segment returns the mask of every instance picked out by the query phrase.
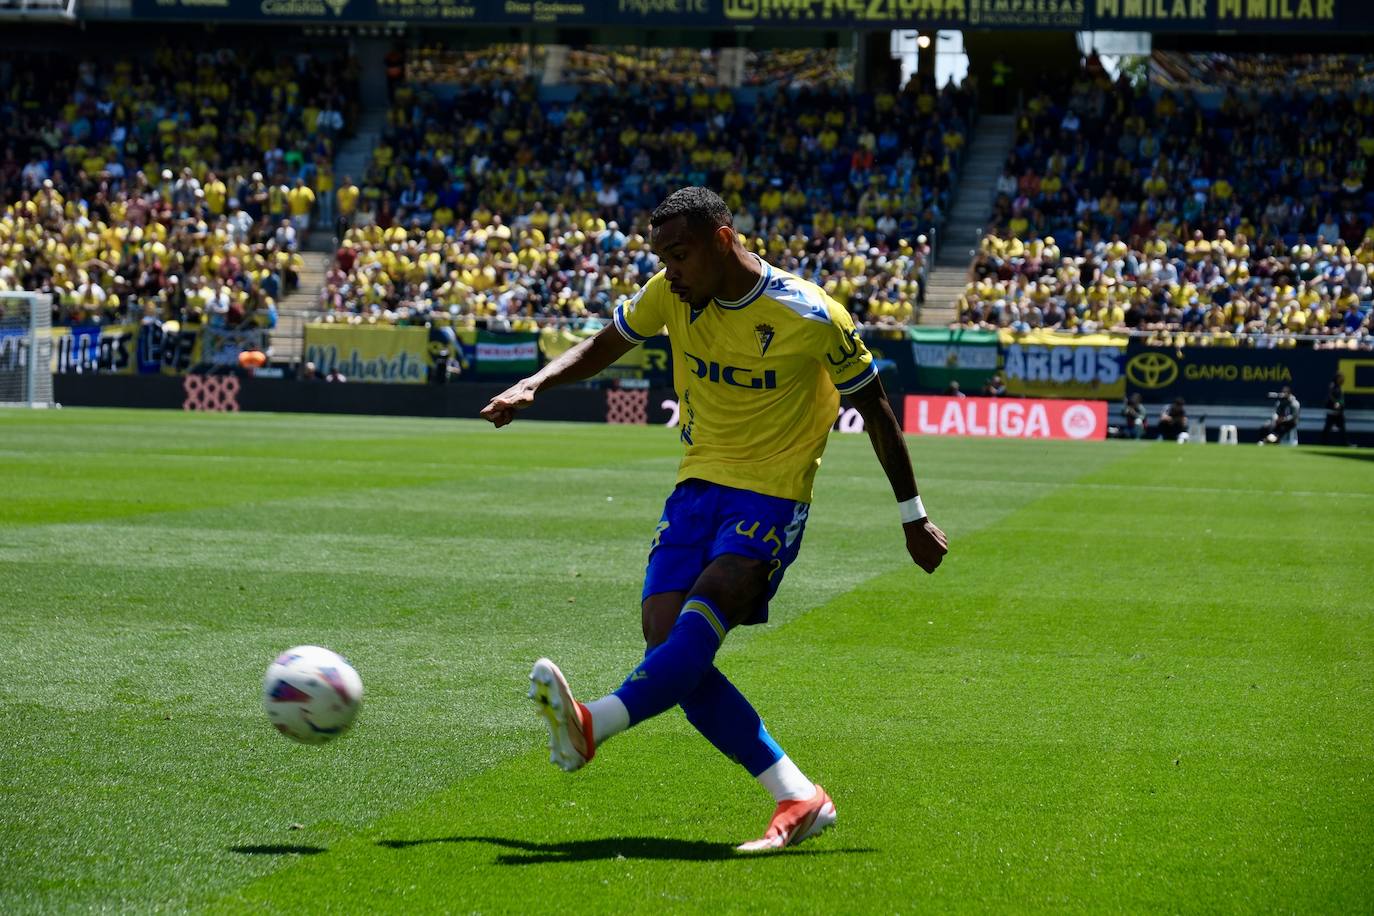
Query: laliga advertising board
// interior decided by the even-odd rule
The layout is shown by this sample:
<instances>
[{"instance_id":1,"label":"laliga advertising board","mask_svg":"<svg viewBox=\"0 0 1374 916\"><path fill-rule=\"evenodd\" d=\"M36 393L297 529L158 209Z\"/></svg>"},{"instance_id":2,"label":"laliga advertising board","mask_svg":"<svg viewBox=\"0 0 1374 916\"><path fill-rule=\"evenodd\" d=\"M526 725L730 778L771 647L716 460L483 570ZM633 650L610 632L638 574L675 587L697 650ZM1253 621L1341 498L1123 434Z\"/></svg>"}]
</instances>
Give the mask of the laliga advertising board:
<instances>
[{"instance_id":1,"label":"laliga advertising board","mask_svg":"<svg viewBox=\"0 0 1374 916\"><path fill-rule=\"evenodd\" d=\"M927 396L909 395L905 397L903 429L907 433L998 438L1051 439L1076 440L1105 439L1107 430L1107 404L1103 401L1077 401L1041 399Z\"/></svg>"}]
</instances>

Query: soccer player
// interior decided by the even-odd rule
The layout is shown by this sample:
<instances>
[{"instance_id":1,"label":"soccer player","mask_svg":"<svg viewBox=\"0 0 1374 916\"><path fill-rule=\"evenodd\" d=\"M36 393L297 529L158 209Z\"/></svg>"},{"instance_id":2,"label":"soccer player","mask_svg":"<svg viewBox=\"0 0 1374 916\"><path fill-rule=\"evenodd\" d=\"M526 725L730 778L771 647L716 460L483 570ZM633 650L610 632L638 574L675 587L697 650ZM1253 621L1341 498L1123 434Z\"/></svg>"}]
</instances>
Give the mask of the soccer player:
<instances>
[{"instance_id":1,"label":"soccer player","mask_svg":"<svg viewBox=\"0 0 1374 916\"><path fill-rule=\"evenodd\" d=\"M817 469L843 393L860 413L896 499L908 554L927 574L936 570L947 550L946 536L926 518L900 427L849 313L816 286L768 264L742 247L723 199L708 189L688 186L669 195L651 215L651 245L664 267L614 313L613 324L491 400L480 415L501 428L544 389L592 377L639 343L666 328L673 350L674 382L680 401L680 437L686 452L651 545L642 598L642 625L647 647L644 659L615 692L585 704L576 701L560 669L546 658L532 668L530 695L549 729L552 761L571 772L585 765L609 737L680 704L692 724L718 749L745 767L774 797L776 808L764 836L738 847L741 851L775 849L801 842L835 822L836 806L822 787L813 784L770 736L755 709L713 664L720 645L731 628L766 622L769 601L799 551Z\"/></svg>"}]
</instances>

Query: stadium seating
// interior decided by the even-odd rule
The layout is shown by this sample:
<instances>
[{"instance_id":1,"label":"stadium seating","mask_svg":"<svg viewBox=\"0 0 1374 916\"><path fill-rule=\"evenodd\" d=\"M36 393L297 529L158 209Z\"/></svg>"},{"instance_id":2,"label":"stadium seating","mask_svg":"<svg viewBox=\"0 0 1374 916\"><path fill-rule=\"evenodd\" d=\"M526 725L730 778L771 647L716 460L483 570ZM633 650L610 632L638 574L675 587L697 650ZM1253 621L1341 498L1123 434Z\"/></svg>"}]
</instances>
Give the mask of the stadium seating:
<instances>
[{"instance_id":1,"label":"stadium seating","mask_svg":"<svg viewBox=\"0 0 1374 916\"><path fill-rule=\"evenodd\" d=\"M1374 78L1374 59L1366 55L1340 54L1292 54L1250 53L1239 55L1220 53L1196 53L1156 50L1150 58L1149 73L1153 85L1171 89L1204 90L1232 87L1269 93L1293 91L1347 91L1356 85L1367 84Z\"/></svg>"},{"instance_id":2,"label":"stadium seating","mask_svg":"<svg viewBox=\"0 0 1374 916\"><path fill-rule=\"evenodd\" d=\"M695 183L720 188L751 248L795 267L832 290L864 319L909 322L919 298L929 234L942 221L966 137L972 97L960 91L867 95L836 86L790 90L773 85L740 93L685 84L671 66L668 78L654 79L643 69L629 86L594 83L550 96L532 80L496 80L435 92L429 83L397 86L386 132L361 183L361 199L341 236L346 266L324 294L328 306L341 313L410 314L440 306L471 314L528 312L544 318L599 314L653 272L655 261L643 246L650 209L674 188Z\"/></svg>"},{"instance_id":3,"label":"stadium seating","mask_svg":"<svg viewBox=\"0 0 1374 916\"><path fill-rule=\"evenodd\" d=\"M1225 83L1211 93L1153 90L1086 70L1060 93L1041 92L1029 100L1019 117L1015 145L1001 180L992 225L974 263L959 317L963 324L991 327L1183 331L1209 338L1238 331L1267 336L1316 335L1347 338L1369 335L1374 261L1374 169L1374 99L1347 83L1312 94L1246 94ZM1319 69L1322 80L1333 80L1332 70Z\"/></svg>"},{"instance_id":4,"label":"stadium seating","mask_svg":"<svg viewBox=\"0 0 1374 916\"><path fill-rule=\"evenodd\" d=\"M634 292L658 267L643 235L623 232L614 222L584 232L578 213L565 220L560 213L536 221L523 214L511 226L490 213L449 231L370 226L348 230L322 291L322 305L331 321L409 323L437 314L466 319L483 316L492 325L523 329L553 322L598 327L617 302ZM814 280L866 321L877 324L906 324L912 320L930 250L923 236L911 241L900 239L881 248L842 235L813 239L797 233L788 238L776 234L753 237L751 245L774 264Z\"/></svg>"},{"instance_id":5,"label":"stadium seating","mask_svg":"<svg viewBox=\"0 0 1374 916\"><path fill-rule=\"evenodd\" d=\"M357 90L351 62L302 55L245 53L224 49L209 54L164 48L152 54L73 59L50 54L19 55L0 75L0 205L0 288L51 291L57 324L137 321L144 317L272 326L276 299L292 287L300 262L296 249L309 224L315 188L332 187L332 152L356 111Z\"/></svg>"},{"instance_id":6,"label":"stadium seating","mask_svg":"<svg viewBox=\"0 0 1374 916\"><path fill-rule=\"evenodd\" d=\"M587 47L561 49L557 80L560 85L626 86L644 81L715 89L721 86L721 70L729 50L592 45ZM405 54L405 80L416 85L468 85L496 80L515 81L530 77L543 79L554 51L545 45L505 44L476 49L453 49L440 46L418 46ZM737 50L731 60L739 65L741 86L792 89L845 85L853 82L853 74L836 49Z\"/></svg>"}]
</instances>

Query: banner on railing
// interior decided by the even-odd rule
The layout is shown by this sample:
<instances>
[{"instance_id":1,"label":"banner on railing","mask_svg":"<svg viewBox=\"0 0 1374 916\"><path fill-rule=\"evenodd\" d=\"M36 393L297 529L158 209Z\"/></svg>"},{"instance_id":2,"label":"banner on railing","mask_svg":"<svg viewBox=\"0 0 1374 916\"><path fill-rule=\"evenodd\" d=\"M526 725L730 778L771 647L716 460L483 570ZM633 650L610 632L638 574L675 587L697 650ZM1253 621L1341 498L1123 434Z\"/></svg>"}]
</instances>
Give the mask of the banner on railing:
<instances>
[{"instance_id":1,"label":"banner on railing","mask_svg":"<svg viewBox=\"0 0 1374 916\"><path fill-rule=\"evenodd\" d=\"M165 322L149 319L138 324L92 325L53 328L52 371L56 374L184 374L201 363L204 328L200 326L183 327L177 322ZM225 366L237 366L237 350L232 361ZM265 332L255 329L255 333L262 339Z\"/></svg>"},{"instance_id":2,"label":"banner on railing","mask_svg":"<svg viewBox=\"0 0 1374 916\"><path fill-rule=\"evenodd\" d=\"M337 369L347 380L409 384L423 384L428 380L431 360L429 354L429 330L424 327L405 327L312 323L305 326L305 361L314 363L319 373L323 375Z\"/></svg>"},{"instance_id":3,"label":"banner on railing","mask_svg":"<svg viewBox=\"0 0 1374 916\"><path fill-rule=\"evenodd\" d=\"M956 381L965 393L977 392L998 369L1000 360L997 333L993 331L913 327L910 331L915 368L915 387L926 390L943 390Z\"/></svg>"},{"instance_id":4,"label":"banner on railing","mask_svg":"<svg viewBox=\"0 0 1374 916\"><path fill-rule=\"evenodd\" d=\"M215 369L238 367L241 353L251 350L266 351L269 342L268 331L262 327L234 329L206 327L202 333L201 357L199 363Z\"/></svg>"},{"instance_id":5,"label":"banner on railing","mask_svg":"<svg viewBox=\"0 0 1374 916\"><path fill-rule=\"evenodd\" d=\"M1080 335L1043 331L1019 333L1004 330L998 332L1002 350L1004 380L1008 394L1033 397L1122 399L1125 393L1124 367L1128 336L1104 333Z\"/></svg>"},{"instance_id":6,"label":"banner on railing","mask_svg":"<svg viewBox=\"0 0 1374 916\"><path fill-rule=\"evenodd\" d=\"M1102 401L1073 401L1042 399L965 397L908 395L905 399L903 428L907 433L995 438L1050 439L1078 440L1104 439L1107 431L1107 404Z\"/></svg>"},{"instance_id":7,"label":"banner on railing","mask_svg":"<svg viewBox=\"0 0 1374 916\"><path fill-rule=\"evenodd\" d=\"M602 373L601 377L605 378L641 380L652 386L666 386L672 384L672 371L671 348L666 334L649 338L623 355ZM556 359L572 347L597 333L599 329L583 330L574 330L567 328L546 327L540 331L539 348L545 361Z\"/></svg>"},{"instance_id":8,"label":"banner on railing","mask_svg":"<svg viewBox=\"0 0 1374 916\"><path fill-rule=\"evenodd\" d=\"M136 333L135 363L137 374L157 374L180 375L189 371L200 362L203 342L201 326L182 327L179 322L165 322L149 319L135 327Z\"/></svg>"},{"instance_id":9,"label":"banner on railing","mask_svg":"<svg viewBox=\"0 0 1374 916\"><path fill-rule=\"evenodd\" d=\"M480 377L503 376L523 376L537 371L539 364L539 334L531 332L496 333L478 330L475 346L474 374Z\"/></svg>"},{"instance_id":10,"label":"banner on railing","mask_svg":"<svg viewBox=\"0 0 1374 916\"><path fill-rule=\"evenodd\" d=\"M52 371L56 374L68 374L105 373L128 374L135 371L134 348L139 326L125 324L121 325L88 325L52 328Z\"/></svg>"}]
</instances>

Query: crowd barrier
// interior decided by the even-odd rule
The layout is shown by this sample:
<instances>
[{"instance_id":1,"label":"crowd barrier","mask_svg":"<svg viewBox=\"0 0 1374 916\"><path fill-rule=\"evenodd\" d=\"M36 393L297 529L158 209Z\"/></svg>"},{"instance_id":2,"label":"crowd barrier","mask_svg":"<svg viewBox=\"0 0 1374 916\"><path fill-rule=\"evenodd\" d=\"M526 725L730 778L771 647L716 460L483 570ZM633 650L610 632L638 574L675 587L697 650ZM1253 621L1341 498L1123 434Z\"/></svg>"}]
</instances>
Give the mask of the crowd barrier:
<instances>
[{"instance_id":1,"label":"crowd barrier","mask_svg":"<svg viewBox=\"0 0 1374 916\"><path fill-rule=\"evenodd\" d=\"M80 374L125 375L178 375L194 370L233 368L238 365L240 353L246 350L263 350L270 344L269 330L258 327L231 329L207 326L183 326L176 322L146 320L138 323L57 327L52 329L52 370L55 375Z\"/></svg>"},{"instance_id":2,"label":"crowd barrier","mask_svg":"<svg viewBox=\"0 0 1374 916\"><path fill-rule=\"evenodd\" d=\"M492 397L507 389L505 383L476 383L435 386L401 386L385 383L339 383L257 378L246 372L215 374L189 374L183 377L124 375L59 375L54 377L55 400L64 406L175 409L197 412L230 412L253 411L468 418L475 418ZM676 427L680 416L677 396L673 388L653 387L626 388L583 385L545 391L521 417L530 419ZM864 433L862 417L851 407L840 408L834 428L843 433Z\"/></svg>"},{"instance_id":3,"label":"crowd barrier","mask_svg":"<svg viewBox=\"0 0 1374 916\"><path fill-rule=\"evenodd\" d=\"M55 400L65 406L161 408L219 412L258 411L475 418L488 401L507 387L504 383L481 382L447 385L399 385L363 382L336 383L254 378L245 374L186 375L182 377L125 375L99 376L85 374L54 376ZM675 407L662 407L664 401L675 402L672 389L641 389L634 391L569 386L544 392L524 416L535 419L593 422L626 422L666 424L676 413Z\"/></svg>"},{"instance_id":4,"label":"crowd barrier","mask_svg":"<svg viewBox=\"0 0 1374 916\"><path fill-rule=\"evenodd\" d=\"M460 418L475 418L491 397L506 389L505 383L482 382L448 385L399 385L384 383L336 383L257 378L245 373L179 376L70 374L54 376L55 400L65 406L154 408L212 412L254 411ZM909 434L993 438L1096 440L1106 438L1110 427L1120 425L1119 406L1102 400L1076 401L1057 399L954 397L910 395L900 399L903 428ZM578 386L545 391L523 417L531 419L676 427L679 404L672 388L613 388ZM1207 438L1214 442L1220 424L1237 424L1243 441L1253 441L1268 412L1263 408L1200 404L1189 411L1194 418L1207 417ZM1355 444L1374 445L1374 411L1356 410L1349 412L1349 439ZM1304 444L1317 443L1324 413L1319 405L1305 409L1300 433ZM852 407L841 408L834 428L841 433L864 433L863 420ZM1161 405L1146 403L1152 425Z\"/></svg>"},{"instance_id":5,"label":"crowd barrier","mask_svg":"<svg viewBox=\"0 0 1374 916\"><path fill-rule=\"evenodd\" d=\"M1374 351L1314 348L1311 341L1280 341L1281 346L1231 345L1227 338L1212 339L1207 347L1192 338L1165 345L1138 335L993 332L961 329L869 327L861 333L894 402L904 395L944 394L955 381L963 394L978 395L993 374L1000 374L1008 397L1118 402L1137 393L1147 402L1185 401L1242 407L1268 405L1278 387L1289 386L1308 410L1324 407L1328 387L1338 372L1344 376L1348 407L1374 410ZM428 403L427 396L401 393L400 389L504 384L529 374L594 332L545 327L537 332L492 332L472 328L311 324L306 327L305 356L322 375L338 369L356 392L360 383L378 385L377 403L391 397L401 404ZM238 331L152 323L54 329L53 370L58 379L79 376L125 391L115 380L124 377L173 377L235 368L240 351L265 345L267 332L257 328ZM670 389L673 383L671 348L666 337L654 337L628 353L604 374L633 388ZM449 363L463 367L460 379L449 376ZM439 399L462 399L461 391Z\"/></svg>"}]
</instances>

